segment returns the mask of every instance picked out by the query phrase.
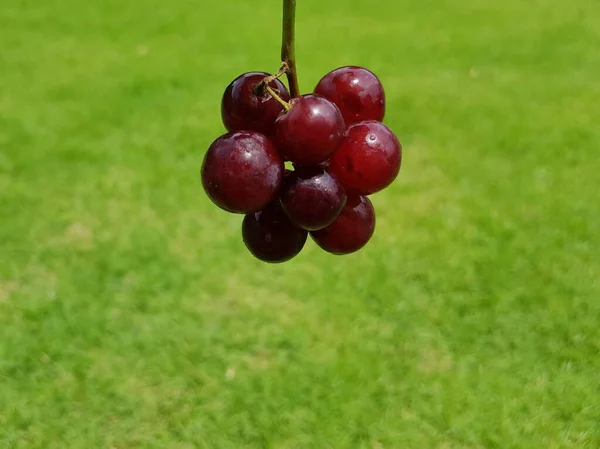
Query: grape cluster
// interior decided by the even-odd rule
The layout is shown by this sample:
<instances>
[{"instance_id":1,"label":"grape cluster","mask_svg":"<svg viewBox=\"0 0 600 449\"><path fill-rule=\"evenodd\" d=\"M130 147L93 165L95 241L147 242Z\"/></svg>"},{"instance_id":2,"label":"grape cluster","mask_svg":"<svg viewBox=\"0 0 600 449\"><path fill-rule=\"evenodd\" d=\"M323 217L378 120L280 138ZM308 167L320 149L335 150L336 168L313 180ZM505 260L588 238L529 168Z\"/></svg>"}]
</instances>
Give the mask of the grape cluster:
<instances>
[{"instance_id":1,"label":"grape cluster","mask_svg":"<svg viewBox=\"0 0 600 449\"><path fill-rule=\"evenodd\" d=\"M402 147L396 136L382 121L385 114L385 93L379 79L366 68L347 66L332 71L321 79L312 93L292 98L284 84L275 76L260 72L245 73L229 84L224 93L221 106L222 120L228 132L215 140L206 153L201 170L202 184L208 196L217 206L232 213L245 214L242 225L243 241L251 253L260 260L273 263L285 262L295 256L303 249L309 233L318 246L328 252L338 255L353 253L363 247L372 237L375 227L375 211L367 196L380 191L392 183L399 173L401 163ZM286 161L294 170L285 168Z\"/></svg>"}]
</instances>

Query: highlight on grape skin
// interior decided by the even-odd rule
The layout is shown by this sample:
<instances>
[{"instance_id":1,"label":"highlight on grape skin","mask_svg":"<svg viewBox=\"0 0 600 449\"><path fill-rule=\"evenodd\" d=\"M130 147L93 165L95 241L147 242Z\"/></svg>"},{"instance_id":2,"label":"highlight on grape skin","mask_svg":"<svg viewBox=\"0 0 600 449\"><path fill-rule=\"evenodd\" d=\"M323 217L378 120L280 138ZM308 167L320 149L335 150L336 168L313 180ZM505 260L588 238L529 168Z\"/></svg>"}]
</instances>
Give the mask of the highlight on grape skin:
<instances>
[{"instance_id":1,"label":"highlight on grape skin","mask_svg":"<svg viewBox=\"0 0 600 449\"><path fill-rule=\"evenodd\" d=\"M373 120L382 122L385 115L385 93L381 83L375 74L365 68L354 66L345 66L332 71L325 75L318 83L315 89L315 93L325 97L337 105L342 114L347 126L363 121Z\"/></svg>"},{"instance_id":2,"label":"highlight on grape skin","mask_svg":"<svg viewBox=\"0 0 600 449\"><path fill-rule=\"evenodd\" d=\"M226 134L215 140L206 153L201 170L202 182L206 193L216 205L227 211L235 213L245 213L259 211L270 202L278 193L281 182L283 178L284 166L283 160L273 144L267 137L257 132L241 131Z\"/></svg>"},{"instance_id":3,"label":"highlight on grape skin","mask_svg":"<svg viewBox=\"0 0 600 449\"><path fill-rule=\"evenodd\" d=\"M399 172L401 163L401 145L394 133L385 124L375 121L363 121L351 125L346 132L345 140L330 160L329 171L340 180L348 192L357 195L368 195L376 193L384 189L395 180Z\"/></svg>"},{"instance_id":4,"label":"highlight on grape skin","mask_svg":"<svg viewBox=\"0 0 600 449\"><path fill-rule=\"evenodd\" d=\"M290 100L290 110L280 115L275 122L276 130L276 143L287 160L299 165L316 165L329 159L332 154L342 143L346 128L341 112L335 104L321 96L309 94Z\"/></svg>"},{"instance_id":5,"label":"highlight on grape skin","mask_svg":"<svg viewBox=\"0 0 600 449\"><path fill-rule=\"evenodd\" d=\"M373 235L376 221L374 208L370 200L365 196L353 196L348 199L337 220L327 227L317 231L311 232L312 239L324 250L333 254L340 255L349 254L358 251L366 245Z\"/></svg>"},{"instance_id":6,"label":"highlight on grape skin","mask_svg":"<svg viewBox=\"0 0 600 449\"><path fill-rule=\"evenodd\" d=\"M268 136L273 136L275 131L275 121L283 110L283 106L272 97L261 83L270 74L263 72L249 72L241 75L232 81L227 87L222 97L221 106L221 115L225 128L230 132L247 130L259 132ZM290 97L288 90L280 80L276 79L267 84L285 101L289 101Z\"/></svg>"},{"instance_id":7,"label":"highlight on grape skin","mask_svg":"<svg viewBox=\"0 0 600 449\"><path fill-rule=\"evenodd\" d=\"M265 262L274 263L286 262L296 256L303 249L309 232L298 227L292 223L282 209L279 201L273 201L260 212L247 214L244 218L242 224L242 234L244 243L250 252L257 258Z\"/></svg>"},{"instance_id":8,"label":"highlight on grape skin","mask_svg":"<svg viewBox=\"0 0 600 449\"><path fill-rule=\"evenodd\" d=\"M399 175L402 156L402 146L393 131L382 122L385 115L385 93L381 82L373 72L358 66L344 66L327 73L317 85L314 93L292 96L280 79L285 69L272 76L265 72L248 72L241 75L228 85L222 97L221 108L223 123L228 132L214 141L205 156L202 167L202 184L209 198L223 210L245 215L242 224L242 239L247 249L256 258L267 263L280 263L293 259L302 251L309 233L318 247L331 254L340 255L355 253L367 245L375 232L375 210L368 196L386 189ZM292 163L293 170L284 167L284 161Z\"/></svg>"},{"instance_id":9,"label":"highlight on grape skin","mask_svg":"<svg viewBox=\"0 0 600 449\"><path fill-rule=\"evenodd\" d=\"M330 225L339 215L346 203L347 198L346 193L339 181L327 172L324 167L315 166L311 167L299 167L284 178L280 196L280 201L285 212L292 221L304 229L311 231L315 231Z\"/></svg>"}]
</instances>

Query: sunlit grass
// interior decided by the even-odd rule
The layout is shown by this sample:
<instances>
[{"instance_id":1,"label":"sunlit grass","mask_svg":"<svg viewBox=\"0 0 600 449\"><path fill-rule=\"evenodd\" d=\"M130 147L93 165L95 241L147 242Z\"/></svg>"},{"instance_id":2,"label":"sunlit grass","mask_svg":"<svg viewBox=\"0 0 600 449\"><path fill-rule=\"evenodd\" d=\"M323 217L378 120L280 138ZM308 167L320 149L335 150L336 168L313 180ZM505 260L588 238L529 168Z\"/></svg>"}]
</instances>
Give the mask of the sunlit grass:
<instances>
[{"instance_id":1,"label":"sunlit grass","mask_svg":"<svg viewBox=\"0 0 600 449\"><path fill-rule=\"evenodd\" d=\"M218 103L224 86L242 71L278 69L280 2L100 1L5 1L0 9L0 446L12 448L400 448L600 448L600 281L600 191L596 186L600 169L599 88L600 58L600 10L593 0L557 1L329 1L298 1L298 52L301 87L308 92L325 72L342 64L364 64L380 75L388 94L387 121L404 143L403 169L395 185L372 198L378 213L376 236L362 252L341 259L323 253L311 242L293 262L275 267L253 260L240 241L240 218L217 210L200 190L199 169L205 149L222 131Z\"/></svg>"}]
</instances>

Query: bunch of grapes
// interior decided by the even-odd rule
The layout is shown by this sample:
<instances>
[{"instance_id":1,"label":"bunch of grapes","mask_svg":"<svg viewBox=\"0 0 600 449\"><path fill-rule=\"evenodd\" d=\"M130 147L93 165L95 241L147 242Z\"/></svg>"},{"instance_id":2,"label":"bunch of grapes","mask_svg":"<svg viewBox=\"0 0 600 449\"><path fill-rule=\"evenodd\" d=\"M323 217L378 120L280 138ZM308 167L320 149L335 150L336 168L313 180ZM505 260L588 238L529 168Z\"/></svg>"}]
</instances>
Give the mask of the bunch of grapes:
<instances>
[{"instance_id":1,"label":"bunch of grapes","mask_svg":"<svg viewBox=\"0 0 600 449\"><path fill-rule=\"evenodd\" d=\"M352 253L364 247L373 235L375 227L375 211L368 196L380 191L392 183L400 171L402 149L398 138L382 121L385 114L385 96L381 81L370 71L362 67L349 66L333 70L321 79L312 93L292 98L279 78L285 69L275 75L259 72L244 73L229 84L223 95L221 109L223 122L228 132L215 140L206 153L201 172L203 186L208 196L217 206L232 213L245 214L242 225L243 241L251 253L262 261L276 263L290 260L302 250L309 234L319 247L328 252L339 255Z\"/></svg>"}]
</instances>

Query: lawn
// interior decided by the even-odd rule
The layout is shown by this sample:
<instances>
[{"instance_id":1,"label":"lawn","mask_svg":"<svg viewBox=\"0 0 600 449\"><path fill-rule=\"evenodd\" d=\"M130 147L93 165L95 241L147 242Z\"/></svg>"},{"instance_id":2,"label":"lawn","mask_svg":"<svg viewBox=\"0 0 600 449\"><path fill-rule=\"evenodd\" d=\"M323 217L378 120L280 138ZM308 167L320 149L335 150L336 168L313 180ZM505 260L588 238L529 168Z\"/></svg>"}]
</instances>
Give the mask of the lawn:
<instances>
[{"instance_id":1,"label":"lawn","mask_svg":"<svg viewBox=\"0 0 600 449\"><path fill-rule=\"evenodd\" d=\"M301 255L285 265L268 265L251 258L240 239L240 216L226 214L213 206L202 191L198 172L207 147L222 131L219 97L229 81L246 70L275 71L279 67L280 0L218 2L179 0L3 0L0 9L0 447L41 449L232 448L480 449L600 448L600 27L600 4L595 0L447 0L298 0L297 49L301 89L309 92L324 73L343 64L365 65L378 74L387 90L387 124L397 132L404 146L403 168L394 186L372 198L378 214L376 234L364 251L345 257L328 256L309 241Z\"/></svg>"}]
</instances>

